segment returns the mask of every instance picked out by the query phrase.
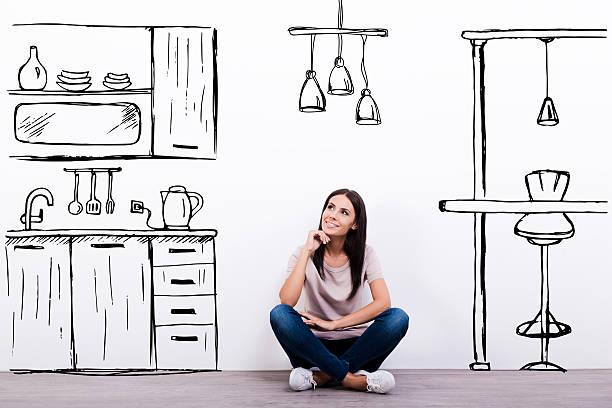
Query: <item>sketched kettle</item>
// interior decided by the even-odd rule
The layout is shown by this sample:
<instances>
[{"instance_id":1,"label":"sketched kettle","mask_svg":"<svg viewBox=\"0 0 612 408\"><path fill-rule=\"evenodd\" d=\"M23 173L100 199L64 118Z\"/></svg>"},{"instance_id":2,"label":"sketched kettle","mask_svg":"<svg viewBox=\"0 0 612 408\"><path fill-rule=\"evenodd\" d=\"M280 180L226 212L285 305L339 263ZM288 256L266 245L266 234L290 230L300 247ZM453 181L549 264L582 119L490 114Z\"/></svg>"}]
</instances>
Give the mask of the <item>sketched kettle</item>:
<instances>
[{"instance_id":1,"label":"sketched kettle","mask_svg":"<svg viewBox=\"0 0 612 408\"><path fill-rule=\"evenodd\" d=\"M202 208L204 202L203 198L199 193L193 192L188 192L184 186L177 185L171 187L166 191L161 191L162 203L162 214L165 228L170 229L189 229L189 223L194 215Z\"/></svg>"}]
</instances>

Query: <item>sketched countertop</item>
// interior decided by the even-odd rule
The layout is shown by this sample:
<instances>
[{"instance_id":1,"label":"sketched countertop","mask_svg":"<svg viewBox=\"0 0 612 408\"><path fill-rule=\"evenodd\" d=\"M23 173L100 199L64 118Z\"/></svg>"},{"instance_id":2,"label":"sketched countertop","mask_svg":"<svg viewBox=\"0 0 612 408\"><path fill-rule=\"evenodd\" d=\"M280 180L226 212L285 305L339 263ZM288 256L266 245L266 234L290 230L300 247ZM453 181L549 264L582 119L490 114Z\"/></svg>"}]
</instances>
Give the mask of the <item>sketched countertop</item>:
<instances>
[{"instance_id":1,"label":"sketched countertop","mask_svg":"<svg viewBox=\"0 0 612 408\"><path fill-rule=\"evenodd\" d=\"M87 236L123 236L127 237L131 236L140 237L172 237L209 236L213 237L217 236L217 230L211 229L170 230L129 230L107 229L94 229L90 230L82 229L75 230L63 229L52 229L48 230L11 230L6 232L6 238L37 237L64 237Z\"/></svg>"}]
</instances>

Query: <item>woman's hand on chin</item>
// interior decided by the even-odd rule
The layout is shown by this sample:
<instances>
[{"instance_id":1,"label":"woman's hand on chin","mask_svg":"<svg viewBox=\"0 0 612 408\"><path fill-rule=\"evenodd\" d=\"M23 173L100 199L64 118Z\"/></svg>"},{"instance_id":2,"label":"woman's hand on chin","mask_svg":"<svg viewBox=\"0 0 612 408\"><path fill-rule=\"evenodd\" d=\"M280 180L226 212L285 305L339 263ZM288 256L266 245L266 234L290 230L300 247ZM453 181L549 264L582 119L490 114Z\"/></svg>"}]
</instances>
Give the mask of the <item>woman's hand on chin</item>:
<instances>
[{"instance_id":1,"label":"woman's hand on chin","mask_svg":"<svg viewBox=\"0 0 612 408\"><path fill-rule=\"evenodd\" d=\"M309 255L311 255L318 249L321 244L326 244L330 242L330 238L323 231L319 230L313 230L308 233L308 237L304 248L308 251Z\"/></svg>"},{"instance_id":2,"label":"woman's hand on chin","mask_svg":"<svg viewBox=\"0 0 612 408\"><path fill-rule=\"evenodd\" d=\"M336 329L336 325L335 321L329 321L321 319L311 314L304 312L300 312L300 315L305 318L304 323L311 327L324 331L331 331Z\"/></svg>"}]
</instances>

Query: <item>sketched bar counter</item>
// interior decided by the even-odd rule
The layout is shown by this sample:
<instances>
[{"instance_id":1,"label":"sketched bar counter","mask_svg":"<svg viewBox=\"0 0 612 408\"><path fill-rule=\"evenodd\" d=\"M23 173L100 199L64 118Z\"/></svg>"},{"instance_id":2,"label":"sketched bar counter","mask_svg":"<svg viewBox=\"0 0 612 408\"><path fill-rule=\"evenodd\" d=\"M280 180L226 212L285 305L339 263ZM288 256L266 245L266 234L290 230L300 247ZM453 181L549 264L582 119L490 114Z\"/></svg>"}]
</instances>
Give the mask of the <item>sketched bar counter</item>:
<instances>
[{"instance_id":1,"label":"sketched bar counter","mask_svg":"<svg viewBox=\"0 0 612 408\"><path fill-rule=\"evenodd\" d=\"M218 370L218 341L215 245L216 229L178 231L162 230L52 230L7 231L5 248L7 257L6 272L0 280L0 299L7 307L1 311L2 331L8 334L8 349L3 350L13 371L42 371L75 372L86 374L135 374L165 370Z\"/></svg>"}]
</instances>

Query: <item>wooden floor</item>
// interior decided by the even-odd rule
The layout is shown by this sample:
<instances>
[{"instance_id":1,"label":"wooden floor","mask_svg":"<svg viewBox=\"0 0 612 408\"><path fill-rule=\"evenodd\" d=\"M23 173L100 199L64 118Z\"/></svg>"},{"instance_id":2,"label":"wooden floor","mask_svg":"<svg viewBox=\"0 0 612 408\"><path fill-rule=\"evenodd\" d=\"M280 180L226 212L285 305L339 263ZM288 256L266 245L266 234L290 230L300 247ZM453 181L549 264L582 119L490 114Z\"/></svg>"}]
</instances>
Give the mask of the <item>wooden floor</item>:
<instances>
[{"instance_id":1,"label":"wooden floor","mask_svg":"<svg viewBox=\"0 0 612 408\"><path fill-rule=\"evenodd\" d=\"M91 376L60 374L26 374L0 373L0 407L7 408L123 407L144 407L148 408L167 407L293 407L430 407L581 407L612 407L612 370L575 370L564 373L503 371L473 372L465 370L390 370L395 374L397 386L390 394L382 395L347 390L340 387L322 388L300 392L292 392L288 386L288 371L213 372L170 375L110 376Z\"/></svg>"}]
</instances>

